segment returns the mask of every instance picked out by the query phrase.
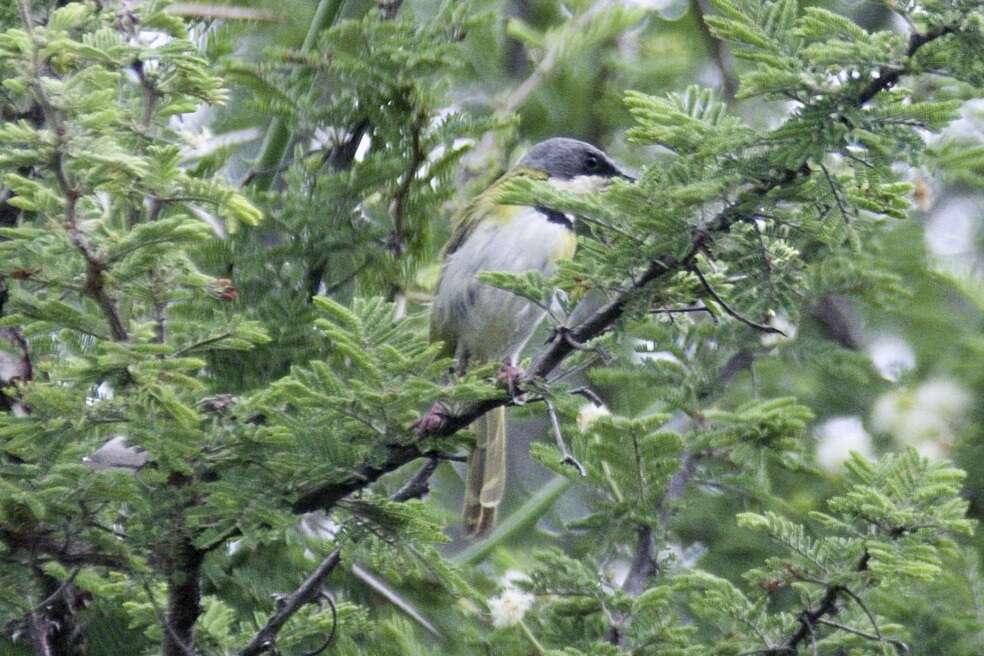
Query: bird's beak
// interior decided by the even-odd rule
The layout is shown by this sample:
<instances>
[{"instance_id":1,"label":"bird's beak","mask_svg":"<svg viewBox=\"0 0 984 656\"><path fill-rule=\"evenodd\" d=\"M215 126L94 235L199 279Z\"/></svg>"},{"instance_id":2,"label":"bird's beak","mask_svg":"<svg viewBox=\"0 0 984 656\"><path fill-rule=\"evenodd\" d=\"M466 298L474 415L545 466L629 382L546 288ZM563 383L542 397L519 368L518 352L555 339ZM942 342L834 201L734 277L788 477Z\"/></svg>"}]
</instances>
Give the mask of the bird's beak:
<instances>
[{"instance_id":1,"label":"bird's beak","mask_svg":"<svg viewBox=\"0 0 984 656\"><path fill-rule=\"evenodd\" d=\"M617 171L616 177L623 179L630 183L635 183L638 179L622 171Z\"/></svg>"}]
</instances>

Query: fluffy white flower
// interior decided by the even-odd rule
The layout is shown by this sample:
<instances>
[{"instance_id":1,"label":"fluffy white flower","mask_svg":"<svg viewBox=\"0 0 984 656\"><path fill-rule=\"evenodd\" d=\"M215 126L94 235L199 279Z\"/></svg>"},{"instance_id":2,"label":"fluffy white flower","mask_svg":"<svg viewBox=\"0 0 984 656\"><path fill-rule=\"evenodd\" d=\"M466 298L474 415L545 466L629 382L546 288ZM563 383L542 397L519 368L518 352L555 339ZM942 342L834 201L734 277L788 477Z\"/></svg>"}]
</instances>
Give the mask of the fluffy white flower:
<instances>
[{"instance_id":1,"label":"fluffy white flower","mask_svg":"<svg viewBox=\"0 0 984 656\"><path fill-rule=\"evenodd\" d=\"M601 417L608 416L612 414L605 405L599 405L589 402L582 406L579 411L576 419L578 427L582 433L588 430L592 423Z\"/></svg>"},{"instance_id":2,"label":"fluffy white flower","mask_svg":"<svg viewBox=\"0 0 984 656\"><path fill-rule=\"evenodd\" d=\"M950 380L935 379L923 383L916 389L915 398L915 407L927 412L938 414L947 419L952 420L959 419L968 408L972 401L971 395L963 388Z\"/></svg>"},{"instance_id":3,"label":"fluffy white flower","mask_svg":"<svg viewBox=\"0 0 984 656\"><path fill-rule=\"evenodd\" d=\"M868 355L879 374L888 381L897 382L901 376L915 367L916 363L915 354L908 342L898 336L890 335L884 335L876 338L867 348Z\"/></svg>"},{"instance_id":4,"label":"fluffy white flower","mask_svg":"<svg viewBox=\"0 0 984 656\"><path fill-rule=\"evenodd\" d=\"M922 456L930 461L937 462L945 459L947 456L944 445L939 442L933 442L923 442L915 446L916 451Z\"/></svg>"},{"instance_id":5,"label":"fluffy white flower","mask_svg":"<svg viewBox=\"0 0 984 656\"><path fill-rule=\"evenodd\" d=\"M488 604L494 626L498 628L515 625L521 622L527 611L532 607L534 600L533 595L514 588L508 587L499 595L490 599Z\"/></svg>"},{"instance_id":6,"label":"fluffy white flower","mask_svg":"<svg viewBox=\"0 0 984 656\"><path fill-rule=\"evenodd\" d=\"M819 466L829 472L838 471L842 464L849 458L850 452L854 451L866 458L872 459L874 455L871 437L864 429L860 417L854 416L842 416L831 418L816 428L817 445L816 450L816 459Z\"/></svg>"},{"instance_id":7,"label":"fluffy white flower","mask_svg":"<svg viewBox=\"0 0 984 656\"><path fill-rule=\"evenodd\" d=\"M903 392L893 390L880 396L872 406L871 425L877 433L894 433L903 420L911 405L911 399Z\"/></svg>"},{"instance_id":8,"label":"fluffy white flower","mask_svg":"<svg viewBox=\"0 0 984 656\"><path fill-rule=\"evenodd\" d=\"M769 333L763 334L760 338L762 345L768 348L774 347L782 343L793 341L797 334L797 326L790 321L788 317L781 313L772 316L768 325L779 330L785 334L773 333Z\"/></svg>"},{"instance_id":9,"label":"fluffy white flower","mask_svg":"<svg viewBox=\"0 0 984 656\"><path fill-rule=\"evenodd\" d=\"M952 381L937 379L925 382L914 389L894 391L885 394L876 401L872 410L872 426L876 431L890 434L903 444L913 447L928 459L942 459L948 447L954 440L956 428L972 402L972 398L969 392Z\"/></svg>"}]
</instances>

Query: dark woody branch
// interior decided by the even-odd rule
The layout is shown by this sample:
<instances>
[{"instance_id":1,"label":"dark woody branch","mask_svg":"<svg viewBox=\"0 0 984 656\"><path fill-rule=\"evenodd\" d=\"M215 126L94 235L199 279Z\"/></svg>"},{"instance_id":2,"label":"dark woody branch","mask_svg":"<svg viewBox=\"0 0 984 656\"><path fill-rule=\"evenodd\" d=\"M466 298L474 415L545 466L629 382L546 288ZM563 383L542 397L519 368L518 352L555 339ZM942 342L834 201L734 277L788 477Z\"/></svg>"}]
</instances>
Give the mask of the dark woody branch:
<instances>
[{"instance_id":1,"label":"dark woody branch","mask_svg":"<svg viewBox=\"0 0 984 656\"><path fill-rule=\"evenodd\" d=\"M341 561L341 548L337 547L326 556L297 589L282 599L278 600L278 608L262 628L239 653L239 656L257 656L272 650L275 644L276 637L282 627L300 608L316 599L319 595L324 582Z\"/></svg>"},{"instance_id":2,"label":"dark woody branch","mask_svg":"<svg viewBox=\"0 0 984 656\"><path fill-rule=\"evenodd\" d=\"M43 526L34 526L16 530L11 526L0 526L0 542L4 543L10 551L22 550L26 552L42 554L65 566L102 566L120 570L126 570L130 567L124 557L101 550L96 546L79 539L67 541L61 533Z\"/></svg>"},{"instance_id":3,"label":"dark woody branch","mask_svg":"<svg viewBox=\"0 0 984 656\"><path fill-rule=\"evenodd\" d=\"M289 619L306 604L316 601L321 594L323 584L327 578L341 562L341 546L336 546L295 590L278 601L276 610L266 623L240 652L238 656L256 656L274 650L276 636ZM439 458L431 456L429 460L402 486L390 496L390 501L401 502L422 497L429 491L429 480L439 463Z\"/></svg>"},{"instance_id":4,"label":"dark woody branch","mask_svg":"<svg viewBox=\"0 0 984 656\"><path fill-rule=\"evenodd\" d=\"M98 255L86 236L78 226L77 208L80 192L70 180L66 169L63 139L67 132L61 111L51 103L41 83L41 63L33 29L33 21L30 11L30 3L26 0L20 0L19 8L24 28L30 38L34 81L34 93L43 113L55 136L51 165L58 185L65 197L64 214L64 223L70 243L81 253L87 264L83 292L96 301L108 324L114 341L127 341L128 334L115 302L106 289L105 271L108 265Z\"/></svg>"},{"instance_id":5,"label":"dark woody branch","mask_svg":"<svg viewBox=\"0 0 984 656\"><path fill-rule=\"evenodd\" d=\"M656 258L620 293L577 325L562 331L556 331L528 369L521 384L544 379L581 345L609 331L624 314L630 302L648 290L650 286L679 272L692 269L696 257L714 237L728 233L733 226L751 219L771 193L813 174L810 166L805 162L797 168L788 168L761 180L739 193L736 199L694 233L688 250L684 255L666 254ZM294 505L295 512L305 512L318 508L328 509L349 494L372 483L384 474L392 471L421 456L421 449L414 445L387 445L385 459L379 464L364 464L351 476L339 482L325 483L305 493ZM511 397L504 396L474 402L456 414L446 416L440 426L420 433L420 437L443 437L452 435L492 409L511 403ZM859 106L867 103L880 92L890 87L911 69L882 67L878 77L858 92L855 101ZM906 54L911 58L923 46L952 32L952 28L941 28L925 34L912 34Z\"/></svg>"}]
</instances>

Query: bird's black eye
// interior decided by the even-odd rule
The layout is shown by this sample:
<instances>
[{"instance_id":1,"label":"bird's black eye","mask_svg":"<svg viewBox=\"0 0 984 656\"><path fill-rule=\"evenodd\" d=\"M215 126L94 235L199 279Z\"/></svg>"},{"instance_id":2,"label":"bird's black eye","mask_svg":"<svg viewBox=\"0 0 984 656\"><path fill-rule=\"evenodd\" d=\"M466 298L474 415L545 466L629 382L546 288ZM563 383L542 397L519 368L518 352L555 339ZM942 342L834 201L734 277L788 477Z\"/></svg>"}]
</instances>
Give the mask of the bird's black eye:
<instances>
[{"instance_id":1,"label":"bird's black eye","mask_svg":"<svg viewBox=\"0 0 984 656\"><path fill-rule=\"evenodd\" d=\"M592 154L588 154L585 159L585 169L590 172L598 171L600 164L598 157Z\"/></svg>"}]
</instances>

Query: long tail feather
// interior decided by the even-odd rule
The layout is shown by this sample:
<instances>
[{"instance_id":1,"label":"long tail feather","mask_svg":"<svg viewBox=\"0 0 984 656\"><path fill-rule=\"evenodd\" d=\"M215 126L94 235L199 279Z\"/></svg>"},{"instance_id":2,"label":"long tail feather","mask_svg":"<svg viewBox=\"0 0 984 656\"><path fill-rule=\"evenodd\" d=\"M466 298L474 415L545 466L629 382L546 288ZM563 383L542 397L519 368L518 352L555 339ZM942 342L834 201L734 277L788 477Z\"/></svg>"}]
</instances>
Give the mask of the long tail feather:
<instances>
[{"instance_id":1,"label":"long tail feather","mask_svg":"<svg viewBox=\"0 0 984 656\"><path fill-rule=\"evenodd\" d=\"M506 483L506 447L507 443L505 411L505 407L497 407L474 422L473 427L476 434L476 445L469 457L464 499L463 522L470 535L474 537L484 537L494 528L497 509L504 496Z\"/></svg>"}]
</instances>

